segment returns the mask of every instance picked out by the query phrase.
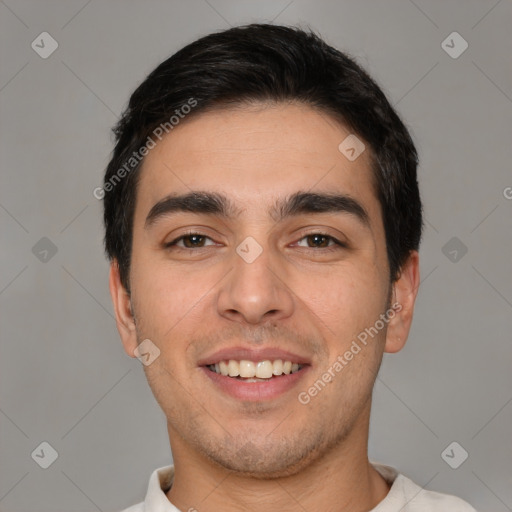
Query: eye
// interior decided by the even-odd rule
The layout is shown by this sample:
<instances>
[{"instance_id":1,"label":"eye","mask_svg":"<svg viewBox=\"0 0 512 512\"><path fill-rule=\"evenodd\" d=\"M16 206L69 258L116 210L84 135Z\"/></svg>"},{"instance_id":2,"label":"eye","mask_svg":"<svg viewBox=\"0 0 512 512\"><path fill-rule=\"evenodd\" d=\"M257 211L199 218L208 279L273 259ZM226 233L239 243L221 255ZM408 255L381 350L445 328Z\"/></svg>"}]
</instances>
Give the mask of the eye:
<instances>
[{"instance_id":1,"label":"eye","mask_svg":"<svg viewBox=\"0 0 512 512\"><path fill-rule=\"evenodd\" d=\"M312 233L303 237L303 238L296 244L300 246L300 241L306 240L307 248L335 250L341 247L345 248L346 245L335 238L327 234L323 233ZM312 245L308 245L310 241ZM329 245L330 241L332 243Z\"/></svg>"},{"instance_id":2,"label":"eye","mask_svg":"<svg viewBox=\"0 0 512 512\"><path fill-rule=\"evenodd\" d=\"M347 247L348 246L337 239L327 234L318 232L319 233L312 233L304 236L295 244L298 246L305 247L311 249L319 249L334 250ZM164 245L167 248L176 247L180 249L200 249L208 246L215 245L215 243L210 237L198 232L189 232ZM307 246L301 245L303 241L306 241ZM207 244L208 240L213 243Z\"/></svg>"},{"instance_id":3,"label":"eye","mask_svg":"<svg viewBox=\"0 0 512 512\"><path fill-rule=\"evenodd\" d=\"M178 247L182 249L188 249L201 248L206 247L205 243L207 239L213 242L210 238L203 234L194 232L190 232L177 238L170 242L165 244L166 248L174 247ZM214 243L208 245L215 245Z\"/></svg>"}]
</instances>

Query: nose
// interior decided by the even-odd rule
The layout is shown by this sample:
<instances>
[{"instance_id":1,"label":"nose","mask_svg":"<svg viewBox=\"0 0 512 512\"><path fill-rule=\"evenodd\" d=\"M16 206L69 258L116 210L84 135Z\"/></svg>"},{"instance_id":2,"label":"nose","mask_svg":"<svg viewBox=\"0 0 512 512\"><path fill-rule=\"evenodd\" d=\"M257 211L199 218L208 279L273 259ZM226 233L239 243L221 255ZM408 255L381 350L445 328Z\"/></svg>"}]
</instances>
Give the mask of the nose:
<instances>
[{"instance_id":1,"label":"nose","mask_svg":"<svg viewBox=\"0 0 512 512\"><path fill-rule=\"evenodd\" d=\"M286 271L278 264L277 257L273 258L269 249L264 249L255 259L243 257L243 252L233 254L233 268L227 275L219 292L217 305L219 314L233 321L250 324L257 324L272 320L273 321L284 319L292 315L294 307L293 293L287 284Z\"/></svg>"}]
</instances>

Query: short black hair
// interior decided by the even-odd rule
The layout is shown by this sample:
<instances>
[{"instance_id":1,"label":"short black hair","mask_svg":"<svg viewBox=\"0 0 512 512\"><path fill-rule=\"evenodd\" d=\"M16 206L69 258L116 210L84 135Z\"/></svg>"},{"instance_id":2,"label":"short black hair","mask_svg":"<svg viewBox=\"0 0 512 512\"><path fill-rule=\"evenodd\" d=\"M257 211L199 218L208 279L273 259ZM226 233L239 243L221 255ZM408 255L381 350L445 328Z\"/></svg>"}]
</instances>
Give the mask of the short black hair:
<instances>
[{"instance_id":1,"label":"short black hair","mask_svg":"<svg viewBox=\"0 0 512 512\"><path fill-rule=\"evenodd\" d=\"M401 268L412 250L418 250L423 229L422 208L417 179L418 155L410 134L376 82L348 55L330 46L310 29L264 24L250 24L207 35L182 48L152 71L131 96L128 106L114 129L116 144L105 174L101 197L104 203L105 249L108 259L117 261L122 284L128 292L133 233L133 222L138 180L145 147L164 131L168 133L186 114L187 118L210 110L260 102L296 102L312 107L340 122L369 146L372 164L373 185L380 203L384 227L391 283L399 277Z\"/></svg>"}]
</instances>

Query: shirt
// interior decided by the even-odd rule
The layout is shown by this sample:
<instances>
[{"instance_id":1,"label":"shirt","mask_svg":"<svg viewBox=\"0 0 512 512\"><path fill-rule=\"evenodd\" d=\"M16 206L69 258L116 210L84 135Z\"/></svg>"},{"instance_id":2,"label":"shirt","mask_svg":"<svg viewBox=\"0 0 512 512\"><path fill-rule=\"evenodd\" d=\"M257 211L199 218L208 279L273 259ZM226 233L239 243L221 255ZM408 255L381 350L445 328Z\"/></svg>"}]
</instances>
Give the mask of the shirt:
<instances>
[{"instance_id":1,"label":"shirt","mask_svg":"<svg viewBox=\"0 0 512 512\"><path fill-rule=\"evenodd\" d=\"M377 470L391 487L386 497L374 508L369 512L477 512L474 508L466 502L457 497L423 489L393 467L375 463L370 463ZM174 465L168 465L154 470L150 477L148 488L144 502L138 503L120 512L182 512L168 500L166 493L171 487L174 474Z\"/></svg>"}]
</instances>

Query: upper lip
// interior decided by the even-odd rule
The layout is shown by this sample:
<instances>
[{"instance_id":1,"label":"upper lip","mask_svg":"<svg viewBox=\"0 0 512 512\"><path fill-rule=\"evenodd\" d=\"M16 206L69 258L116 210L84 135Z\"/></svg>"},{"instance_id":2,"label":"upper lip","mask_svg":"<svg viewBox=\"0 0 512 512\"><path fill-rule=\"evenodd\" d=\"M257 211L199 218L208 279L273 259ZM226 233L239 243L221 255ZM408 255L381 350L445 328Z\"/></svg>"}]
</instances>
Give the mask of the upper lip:
<instances>
[{"instance_id":1,"label":"upper lip","mask_svg":"<svg viewBox=\"0 0 512 512\"><path fill-rule=\"evenodd\" d=\"M229 347L217 351L200 359L197 366L206 366L228 360L237 360L235 361L246 360L257 362L267 360L273 361L279 359L305 365L311 363L309 358L292 352L275 348L262 348L258 349L242 347Z\"/></svg>"}]
</instances>

